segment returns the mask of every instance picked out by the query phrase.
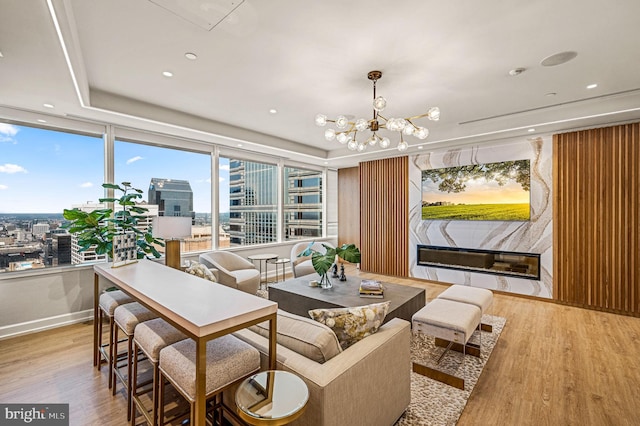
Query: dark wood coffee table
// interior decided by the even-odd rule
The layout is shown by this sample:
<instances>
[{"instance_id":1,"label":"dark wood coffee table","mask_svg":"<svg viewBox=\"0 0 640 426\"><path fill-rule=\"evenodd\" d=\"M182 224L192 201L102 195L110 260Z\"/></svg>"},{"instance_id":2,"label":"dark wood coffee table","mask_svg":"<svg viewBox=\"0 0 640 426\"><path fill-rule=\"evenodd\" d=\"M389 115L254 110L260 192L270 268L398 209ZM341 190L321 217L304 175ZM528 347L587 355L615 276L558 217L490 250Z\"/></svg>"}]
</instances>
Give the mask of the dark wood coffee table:
<instances>
[{"instance_id":1,"label":"dark wood coffee table","mask_svg":"<svg viewBox=\"0 0 640 426\"><path fill-rule=\"evenodd\" d=\"M308 311L313 309L326 308L352 307L387 301L391 301L389 311L385 318L384 323L395 317L410 321L414 313L425 306L425 289L385 282L381 282L385 289L383 298L367 298L359 296L360 278L348 277L346 281L340 281L336 278L332 278L333 287L329 289L308 286L311 280L319 280L318 274L312 274L271 285L269 289L269 299L278 303L279 309L305 317L309 317Z\"/></svg>"}]
</instances>

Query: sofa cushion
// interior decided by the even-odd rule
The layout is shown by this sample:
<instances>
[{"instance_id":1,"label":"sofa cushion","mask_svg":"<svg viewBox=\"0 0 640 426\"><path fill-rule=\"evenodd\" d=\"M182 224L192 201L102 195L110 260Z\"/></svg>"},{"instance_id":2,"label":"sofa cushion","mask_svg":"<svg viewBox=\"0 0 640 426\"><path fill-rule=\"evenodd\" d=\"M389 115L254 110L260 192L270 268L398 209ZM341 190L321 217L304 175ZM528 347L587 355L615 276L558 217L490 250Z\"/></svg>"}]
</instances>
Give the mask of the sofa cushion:
<instances>
[{"instance_id":1,"label":"sofa cushion","mask_svg":"<svg viewBox=\"0 0 640 426\"><path fill-rule=\"evenodd\" d=\"M311 318L331 328L335 333L343 350L366 337L376 332L383 322L389 308L390 301L379 303L356 307L325 309L316 309L308 311Z\"/></svg>"},{"instance_id":2,"label":"sofa cushion","mask_svg":"<svg viewBox=\"0 0 640 426\"><path fill-rule=\"evenodd\" d=\"M324 363L338 354L342 351L340 344L334 332L328 327L315 321L282 310L278 310L277 321L277 343L307 358L319 363ZM269 338L269 322L267 321L250 327L249 329L265 337Z\"/></svg>"}]
</instances>

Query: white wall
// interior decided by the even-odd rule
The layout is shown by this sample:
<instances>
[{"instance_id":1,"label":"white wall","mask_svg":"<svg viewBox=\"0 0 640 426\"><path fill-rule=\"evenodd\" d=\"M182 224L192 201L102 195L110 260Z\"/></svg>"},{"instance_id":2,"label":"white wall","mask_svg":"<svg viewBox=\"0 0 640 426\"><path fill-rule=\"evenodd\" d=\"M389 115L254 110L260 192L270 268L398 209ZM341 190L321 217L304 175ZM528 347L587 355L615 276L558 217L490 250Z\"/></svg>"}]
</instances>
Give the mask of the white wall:
<instances>
[{"instance_id":1,"label":"white wall","mask_svg":"<svg viewBox=\"0 0 640 426\"><path fill-rule=\"evenodd\" d=\"M529 141L525 138L509 140L493 144L430 152L410 157L409 173L410 177L410 213L409 262L410 276L443 282L461 284L547 298L552 298L552 137L548 136ZM460 165L516 160L531 159L531 218L530 222L474 221L426 221L421 218L421 170ZM421 266L417 265L417 248L418 244L535 253L541 253L541 280L535 280Z\"/></svg>"}]
</instances>

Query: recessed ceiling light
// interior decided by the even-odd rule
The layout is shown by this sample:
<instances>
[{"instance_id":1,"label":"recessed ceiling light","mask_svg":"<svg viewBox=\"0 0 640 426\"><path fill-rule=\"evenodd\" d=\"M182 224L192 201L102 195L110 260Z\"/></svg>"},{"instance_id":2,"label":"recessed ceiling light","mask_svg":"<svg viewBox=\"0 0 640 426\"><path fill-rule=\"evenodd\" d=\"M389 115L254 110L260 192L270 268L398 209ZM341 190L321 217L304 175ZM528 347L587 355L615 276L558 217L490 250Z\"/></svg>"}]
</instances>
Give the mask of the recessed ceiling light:
<instances>
[{"instance_id":1,"label":"recessed ceiling light","mask_svg":"<svg viewBox=\"0 0 640 426\"><path fill-rule=\"evenodd\" d=\"M509 71L508 74L511 76L516 76L522 74L525 70L526 72L526 68L520 67L518 68L516 68Z\"/></svg>"},{"instance_id":2,"label":"recessed ceiling light","mask_svg":"<svg viewBox=\"0 0 640 426\"><path fill-rule=\"evenodd\" d=\"M540 63L543 66L555 66L563 64L573 59L577 56L577 52L571 51L566 51L564 52L557 53L543 59Z\"/></svg>"},{"instance_id":3,"label":"recessed ceiling light","mask_svg":"<svg viewBox=\"0 0 640 426\"><path fill-rule=\"evenodd\" d=\"M185 57L190 60L195 60L197 59L197 55L195 53L187 52L186 54L185 52Z\"/></svg>"},{"instance_id":4,"label":"recessed ceiling light","mask_svg":"<svg viewBox=\"0 0 640 426\"><path fill-rule=\"evenodd\" d=\"M243 146L240 142L239 144L238 142L237 147L242 147Z\"/></svg>"},{"instance_id":5,"label":"recessed ceiling light","mask_svg":"<svg viewBox=\"0 0 640 426\"><path fill-rule=\"evenodd\" d=\"M550 93L546 93L545 96L550 97L556 96L558 94L555 92L548 92Z\"/></svg>"},{"instance_id":6,"label":"recessed ceiling light","mask_svg":"<svg viewBox=\"0 0 640 426\"><path fill-rule=\"evenodd\" d=\"M1 51L0 52L0 57L3 57L3 55Z\"/></svg>"},{"instance_id":7,"label":"recessed ceiling light","mask_svg":"<svg viewBox=\"0 0 640 426\"><path fill-rule=\"evenodd\" d=\"M590 84L585 87L588 89L593 89L599 86L597 85L599 84L593 83L595 84Z\"/></svg>"},{"instance_id":8,"label":"recessed ceiling light","mask_svg":"<svg viewBox=\"0 0 640 426\"><path fill-rule=\"evenodd\" d=\"M527 132L535 132L535 128L531 128L527 130L529 131Z\"/></svg>"},{"instance_id":9,"label":"recessed ceiling light","mask_svg":"<svg viewBox=\"0 0 640 426\"><path fill-rule=\"evenodd\" d=\"M327 161L325 161L324 164L327 165L330 163Z\"/></svg>"},{"instance_id":10,"label":"recessed ceiling light","mask_svg":"<svg viewBox=\"0 0 640 426\"><path fill-rule=\"evenodd\" d=\"M38 119L37 121L41 123L46 123L47 121L43 119Z\"/></svg>"},{"instance_id":11,"label":"recessed ceiling light","mask_svg":"<svg viewBox=\"0 0 640 426\"><path fill-rule=\"evenodd\" d=\"M166 77L172 77L173 75L173 73L169 71L163 71L162 74Z\"/></svg>"},{"instance_id":12,"label":"recessed ceiling light","mask_svg":"<svg viewBox=\"0 0 640 426\"><path fill-rule=\"evenodd\" d=\"M270 108L269 112L272 114L276 114L277 112L277 110L272 108L271 110Z\"/></svg>"},{"instance_id":13,"label":"recessed ceiling light","mask_svg":"<svg viewBox=\"0 0 640 426\"><path fill-rule=\"evenodd\" d=\"M421 150L425 147L422 146L418 146L417 149Z\"/></svg>"},{"instance_id":14,"label":"recessed ceiling light","mask_svg":"<svg viewBox=\"0 0 640 426\"><path fill-rule=\"evenodd\" d=\"M44 102L43 107L50 108L54 108L54 105L49 103L45 103Z\"/></svg>"}]
</instances>

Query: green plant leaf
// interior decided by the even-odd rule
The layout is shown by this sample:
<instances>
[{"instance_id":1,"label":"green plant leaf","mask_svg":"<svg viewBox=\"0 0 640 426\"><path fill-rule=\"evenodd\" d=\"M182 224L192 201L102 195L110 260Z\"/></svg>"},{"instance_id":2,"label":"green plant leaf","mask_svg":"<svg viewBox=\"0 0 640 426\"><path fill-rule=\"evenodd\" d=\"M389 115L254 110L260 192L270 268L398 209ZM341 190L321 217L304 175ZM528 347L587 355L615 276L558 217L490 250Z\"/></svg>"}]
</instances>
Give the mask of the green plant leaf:
<instances>
[{"instance_id":1,"label":"green plant leaf","mask_svg":"<svg viewBox=\"0 0 640 426\"><path fill-rule=\"evenodd\" d=\"M64 209L63 213L63 217L68 220L75 220L83 218L88 215L87 213L77 209Z\"/></svg>"},{"instance_id":2,"label":"green plant leaf","mask_svg":"<svg viewBox=\"0 0 640 426\"><path fill-rule=\"evenodd\" d=\"M336 250L337 255L344 260L351 263L360 263L361 259L361 254L358 248L353 244L344 244Z\"/></svg>"},{"instance_id":3,"label":"green plant leaf","mask_svg":"<svg viewBox=\"0 0 640 426\"><path fill-rule=\"evenodd\" d=\"M319 275L324 275L331 267L335 263L336 253L336 249L323 245L327 250L325 254L315 251L312 256L312 264L314 268Z\"/></svg>"},{"instance_id":4,"label":"green plant leaf","mask_svg":"<svg viewBox=\"0 0 640 426\"><path fill-rule=\"evenodd\" d=\"M102 186L103 188L107 189L111 189L118 190L124 192L125 190L125 189L116 184L107 183L103 183ZM130 184L127 182L123 182L123 185Z\"/></svg>"}]
</instances>

